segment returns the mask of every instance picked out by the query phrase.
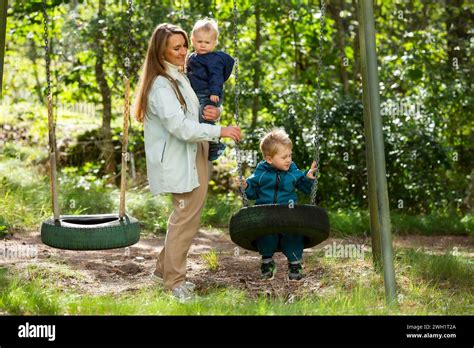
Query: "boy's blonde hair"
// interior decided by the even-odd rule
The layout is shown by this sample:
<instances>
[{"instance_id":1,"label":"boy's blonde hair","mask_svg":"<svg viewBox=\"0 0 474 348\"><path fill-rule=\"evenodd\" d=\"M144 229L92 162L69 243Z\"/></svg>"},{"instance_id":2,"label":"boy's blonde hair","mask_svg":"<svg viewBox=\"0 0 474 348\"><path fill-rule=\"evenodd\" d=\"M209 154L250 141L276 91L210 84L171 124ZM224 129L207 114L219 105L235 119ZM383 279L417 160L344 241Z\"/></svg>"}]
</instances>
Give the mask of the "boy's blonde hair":
<instances>
[{"instance_id":1,"label":"boy's blonde hair","mask_svg":"<svg viewBox=\"0 0 474 348\"><path fill-rule=\"evenodd\" d=\"M194 26L191 33L191 36L194 36L195 33L200 31L209 32L214 32L216 41L218 40L219 32L218 26L217 22L213 19L209 18L205 18L197 21Z\"/></svg>"},{"instance_id":2,"label":"boy's blonde hair","mask_svg":"<svg viewBox=\"0 0 474 348\"><path fill-rule=\"evenodd\" d=\"M267 156L273 157L278 151L280 147L285 147L291 149L293 145L291 140L285 130L278 128L274 128L268 133L263 137L260 143L260 149L262 153L264 158Z\"/></svg>"}]
</instances>

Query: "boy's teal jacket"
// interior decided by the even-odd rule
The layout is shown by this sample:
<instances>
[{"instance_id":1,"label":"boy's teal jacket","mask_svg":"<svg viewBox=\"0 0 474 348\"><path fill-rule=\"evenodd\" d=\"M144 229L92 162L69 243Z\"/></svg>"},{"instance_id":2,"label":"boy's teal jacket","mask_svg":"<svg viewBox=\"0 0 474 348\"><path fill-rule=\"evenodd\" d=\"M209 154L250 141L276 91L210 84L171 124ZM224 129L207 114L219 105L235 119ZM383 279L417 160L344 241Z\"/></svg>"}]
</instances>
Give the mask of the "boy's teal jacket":
<instances>
[{"instance_id":1,"label":"boy's teal jacket","mask_svg":"<svg viewBox=\"0 0 474 348\"><path fill-rule=\"evenodd\" d=\"M310 193L314 181L306 177L307 171L302 171L292 162L288 171L281 171L276 169L265 161L261 161L257 166L255 172L246 180L248 185L245 191L248 199L256 200L256 204L287 204L291 201L295 203L297 202L296 188L305 193Z\"/></svg>"}]
</instances>

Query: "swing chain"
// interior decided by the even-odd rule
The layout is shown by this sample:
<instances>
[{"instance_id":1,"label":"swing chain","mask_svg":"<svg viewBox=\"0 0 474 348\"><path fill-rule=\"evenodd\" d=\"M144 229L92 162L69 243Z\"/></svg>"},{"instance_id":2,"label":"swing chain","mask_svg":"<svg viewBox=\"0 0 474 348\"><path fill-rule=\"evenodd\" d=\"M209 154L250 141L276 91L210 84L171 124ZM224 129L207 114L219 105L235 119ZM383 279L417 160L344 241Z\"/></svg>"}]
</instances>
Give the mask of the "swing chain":
<instances>
[{"instance_id":1,"label":"swing chain","mask_svg":"<svg viewBox=\"0 0 474 348\"><path fill-rule=\"evenodd\" d=\"M128 7L126 13L128 17L127 26L127 36L125 54L124 64L125 68L125 74L127 78L129 78L131 63L131 61L129 55L131 51L132 41L132 17L133 13L132 0L127 0L127 5Z\"/></svg>"},{"instance_id":2,"label":"swing chain","mask_svg":"<svg viewBox=\"0 0 474 348\"><path fill-rule=\"evenodd\" d=\"M42 5L43 3L43 13L44 31L43 35L44 39L45 49L46 67L47 85L47 96L49 97L51 93L51 81L50 60L50 46L48 34L48 20L47 9L46 0L43 0Z\"/></svg>"},{"instance_id":3,"label":"swing chain","mask_svg":"<svg viewBox=\"0 0 474 348\"><path fill-rule=\"evenodd\" d=\"M49 33L48 29L49 25L49 19L47 11L47 5L46 0L43 0L42 3L43 7L42 7L44 27L43 38L44 38L45 52L46 68L47 86L46 97L47 99L48 123L51 130L49 133L49 138L50 152L56 154L57 152L56 146L55 131L56 124L53 111L53 103L51 85L51 68L50 70L51 62L51 46L49 38Z\"/></svg>"},{"instance_id":4,"label":"swing chain","mask_svg":"<svg viewBox=\"0 0 474 348\"><path fill-rule=\"evenodd\" d=\"M234 41L234 48L235 66L234 70L235 80L235 110L234 117L237 127L239 124L239 97L240 93L239 84L239 68L238 47L237 18L238 14L237 5L237 0L233 0L233 5L234 32L233 43ZM242 197L244 207L248 207L248 199L243 184L244 180L242 166L242 158L239 143L236 143L236 147L237 167L240 183L239 191Z\"/></svg>"},{"instance_id":5,"label":"swing chain","mask_svg":"<svg viewBox=\"0 0 474 348\"><path fill-rule=\"evenodd\" d=\"M321 74L323 67L322 56L322 52L323 46L322 44L324 36L325 20L325 15L326 7L325 0L321 0L321 5L320 9L321 13L320 18L320 25L318 59L317 81L316 94L316 105L315 128L315 136L314 140L316 168L314 173L315 179L311 189L310 200L311 204L315 205L318 187L318 181L320 166L320 126L319 119L321 111Z\"/></svg>"}]
</instances>

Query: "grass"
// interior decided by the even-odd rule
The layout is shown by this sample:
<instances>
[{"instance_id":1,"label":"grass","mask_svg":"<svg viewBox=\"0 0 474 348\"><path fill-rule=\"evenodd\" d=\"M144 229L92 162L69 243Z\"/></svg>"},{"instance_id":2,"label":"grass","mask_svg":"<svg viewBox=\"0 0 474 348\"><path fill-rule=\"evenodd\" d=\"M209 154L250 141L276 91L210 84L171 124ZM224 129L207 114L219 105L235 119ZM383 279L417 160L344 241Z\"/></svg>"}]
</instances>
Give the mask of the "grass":
<instances>
[{"instance_id":1,"label":"grass","mask_svg":"<svg viewBox=\"0 0 474 348\"><path fill-rule=\"evenodd\" d=\"M28 230L36 227L45 219L51 215L51 202L49 180L46 175L41 175L33 165L16 158L10 158L0 154L0 178L1 182L0 193L0 203L2 210L0 217L0 224L6 227L11 232L18 230ZM73 177L61 174L59 178L60 198L59 196L61 214L105 213L110 210L112 206L110 199L110 195L100 182L95 181L89 182L83 177Z\"/></svg>"},{"instance_id":2,"label":"grass","mask_svg":"<svg viewBox=\"0 0 474 348\"><path fill-rule=\"evenodd\" d=\"M324 275L321 280L322 289L330 290L298 297L290 300L288 298L259 296L257 299L248 297L244 291L231 288L211 288L198 293L199 297L193 301L183 304L177 302L159 288L148 286L137 290L97 296L86 295L73 289L61 286L62 282L71 278L79 282L84 280L83 276L63 265L56 267L41 269L32 264L20 272L14 272L5 268L0 268L0 312L18 315L138 315L382 315L386 314L397 315L471 315L474 307L472 284L474 278L472 260L448 255L432 255L409 249L404 249L397 253L395 266L397 276L399 307L386 307L382 275L360 266L363 260L322 258L317 256L307 261L307 266L317 261L324 270Z\"/></svg>"},{"instance_id":3,"label":"grass","mask_svg":"<svg viewBox=\"0 0 474 348\"><path fill-rule=\"evenodd\" d=\"M471 291L474 284L474 260L458 257L448 253L434 256L425 253L417 252L413 250L408 250L403 252L402 257L407 260L411 267L413 274L438 286L443 286L455 288L467 292Z\"/></svg>"},{"instance_id":4,"label":"grass","mask_svg":"<svg viewBox=\"0 0 474 348\"><path fill-rule=\"evenodd\" d=\"M1 182L0 191L0 205L2 209L0 217L0 225L5 226L7 230L11 231L25 228L30 228L49 215L46 206L50 200L48 196L49 190L48 182L44 178L38 179L31 170L25 170L22 160L12 159L0 161L0 178Z\"/></svg>"},{"instance_id":5,"label":"grass","mask_svg":"<svg viewBox=\"0 0 474 348\"><path fill-rule=\"evenodd\" d=\"M202 255L202 258L204 261L207 269L211 271L215 271L219 269L218 255L215 249L211 249L210 251Z\"/></svg>"},{"instance_id":6,"label":"grass","mask_svg":"<svg viewBox=\"0 0 474 348\"><path fill-rule=\"evenodd\" d=\"M391 225L391 230L393 234L398 235L469 235L474 237L474 214L468 214L464 216L460 216L454 213L450 214L446 213L436 213L425 215L411 215L393 211L390 213ZM331 235L335 237L354 236L365 236L369 235L370 227L370 219L368 211L356 210L341 210L337 211L328 211L331 227Z\"/></svg>"}]
</instances>

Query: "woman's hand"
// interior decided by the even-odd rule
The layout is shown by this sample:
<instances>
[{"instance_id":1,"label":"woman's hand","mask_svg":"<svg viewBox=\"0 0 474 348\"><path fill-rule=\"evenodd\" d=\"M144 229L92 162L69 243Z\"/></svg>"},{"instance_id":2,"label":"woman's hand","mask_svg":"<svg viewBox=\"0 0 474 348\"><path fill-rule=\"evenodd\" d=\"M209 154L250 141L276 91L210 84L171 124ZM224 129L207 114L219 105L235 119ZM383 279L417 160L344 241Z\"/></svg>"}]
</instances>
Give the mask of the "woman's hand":
<instances>
[{"instance_id":1,"label":"woman's hand","mask_svg":"<svg viewBox=\"0 0 474 348\"><path fill-rule=\"evenodd\" d=\"M215 121L220 117L221 109L212 105L206 105L203 110L203 118L208 121Z\"/></svg>"},{"instance_id":2,"label":"woman's hand","mask_svg":"<svg viewBox=\"0 0 474 348\"><path fill-rule=\"evenodd\" d=\"M232 138L234 141L239 142L241 138L241 132L240 127L232 126L229 126L225 127L221 127L221 132L220 136L224 138Z\"/></svg>"},{"instance_id":3,"label":"woman's hand","mask_svg":"<svg viewBox=\"0 0 474 348\"><path fill-rule=\"evenodd\" d=\"M310 169L307 173L306 177L313 180L315 179L315 175L314 173L316 169L316 165L317 165L316 161L313 161L313 162Z\"/></svg>"}]
</instances>

